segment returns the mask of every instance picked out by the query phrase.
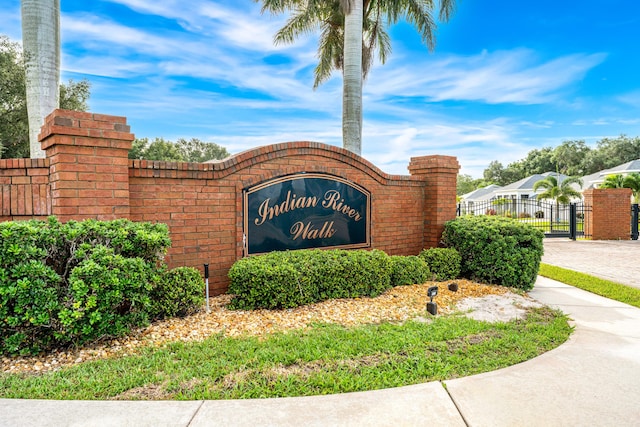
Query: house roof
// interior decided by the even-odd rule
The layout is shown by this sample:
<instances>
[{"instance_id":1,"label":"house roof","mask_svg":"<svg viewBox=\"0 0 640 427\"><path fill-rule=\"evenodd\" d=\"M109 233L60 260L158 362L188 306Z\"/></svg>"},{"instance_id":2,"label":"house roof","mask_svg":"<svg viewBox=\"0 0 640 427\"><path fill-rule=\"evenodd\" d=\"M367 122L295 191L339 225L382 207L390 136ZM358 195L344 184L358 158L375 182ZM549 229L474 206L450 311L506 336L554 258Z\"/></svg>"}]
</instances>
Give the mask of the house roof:
<instances>
[{"instance_id":1,"label":"house roof","mask_svg":"<svg viewBox=\"0 0 640 427\"><path fill-rule=\"evenodd\" d=\"M635 160L631 161L607 170L607 175L611 174L622 173L627 173L640 172L640 158Z\"/></svg>"},{"instance_id":2,"label":"house roof","mask_svg":"<svg viewBox=\"0 0 640 427\"><path fill-rule=\"evenodd\" d=\"M529 191L533 192L533 188L536 182L540 181L550 176L557 176L561 180L568 178L567 176L562 174L558 174L554 172L548 172L541 174L535 174L505 186L500 189L497 193L503 193L515 191Z\"/></svg>"},{"instance_id":3,"label":"house roof","mask_svg":"<svg viewBox=\"0 0 640 427\"><path fill-rule=\"evenodd\" d=\"M479 188L473 191L461 196L461 200L478 201L483 200L490 199L494 192L502 187L495 184L490 185L482 188Z\"/></svg>"},{"instance_id":4,"label":"house roof","mask_svg":"<svg viewBox=\"0 0 640 427\"><path fill-rule=\"evenodd\" d=\"M518 193L533 193L533 187L535 183L549 176L558 176L561 181L569 177L555 172L546 172L542 174L535 174L505 186L491 185L466 194L462 196L462 200L475 201L488 200L498 195ZM582 187L576 184L572 185L575 189L580 191L585 189L592 188L596 185L602 183L607 175L616 174L627 174L636 172L640 172L640 158L626 163L585 176L582 179L583 183ZM535 193L529 196L535 198Z\"/></svg>"},{"instance_id":5,"label":"house roof","mask_svg":"<svg viewBox=\"0 0 640 427\"><path fill-rule=\"evenodd\" d=\"M587 176L583 177L583 189L594 188L598 184L602 183L608 175L623 174L623 175L636 172L640 173L640 158L632 161L616 166L612 168L606 169Z\"/></svg>"}]
</instances>

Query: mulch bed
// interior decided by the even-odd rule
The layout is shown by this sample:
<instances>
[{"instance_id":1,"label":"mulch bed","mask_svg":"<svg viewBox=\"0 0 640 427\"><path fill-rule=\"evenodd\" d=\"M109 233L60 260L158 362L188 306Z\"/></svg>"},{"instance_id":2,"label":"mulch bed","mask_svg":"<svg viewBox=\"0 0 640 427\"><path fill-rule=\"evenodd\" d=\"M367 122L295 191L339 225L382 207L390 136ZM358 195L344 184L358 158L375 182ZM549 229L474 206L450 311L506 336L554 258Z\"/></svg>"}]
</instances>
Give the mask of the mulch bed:
<instances>
[{"instance_id":1,"label":"mulch bed","mask_svg":"<svg viewBox=\"0 0 640 427\"><path fill-rule=\"evenodd\" d=\"M141 347L152 346L159 347L174 341L201 341L212 335L237 336L247 335L264 336L276 332L305 328L315 323L334 323L350 326L387 321L400 322L426 313L427 289L431 286L439 286L439 294L434 300L438 305L439 314L446 314L454 311L456 302L467 297L477 298L489 295L499 295L509 292L506 288L475 283L467 280L456 280L458 291L454 292L447 290L447 282L431 282L419 285L395 287L375 298L336 299L286 310L266 310L244 311L226 309L232 296L224 294L210 299L211 313L206 313L204 309L195 315L156 322L123 338L99 342L83 348L54 351L41 356L29 357L3 357L0 361L0 371L7 373L41 373L92 360L136 354Z\"/></svg>"}]
</instances>

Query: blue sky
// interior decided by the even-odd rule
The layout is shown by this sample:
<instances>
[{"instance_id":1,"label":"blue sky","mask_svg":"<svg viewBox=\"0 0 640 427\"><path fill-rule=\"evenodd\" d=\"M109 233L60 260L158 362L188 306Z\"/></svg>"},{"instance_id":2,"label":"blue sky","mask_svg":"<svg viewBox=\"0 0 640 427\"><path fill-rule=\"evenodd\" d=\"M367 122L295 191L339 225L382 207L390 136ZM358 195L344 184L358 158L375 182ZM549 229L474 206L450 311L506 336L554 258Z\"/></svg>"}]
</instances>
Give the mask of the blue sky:
<instances>
[{"instance_id":1,"label":"blue sky","mask_svg":"<svg viewBox=\"0 0 640 427\"><path fill-rule=\"evenodd\" d=\"M603 137L640 136L640 2L629 0L571 1L458 0L458 9L449 23L439 25L436 50L430 54L412 28L403 22L391 28L393 53L385 65L376 64L364 86L363 156L386 172L406 174L410 156L443 154L457 156L463 172L479 178L491 160L500 160L504 166L523 157L532 149L559 145L563 140L582 139L592 146ZM286 17L260 14L260 5L250 0L92 0L61 0L62 80L87 78L92 84L91 112L126 116L136 137L195 138L220 144L234 154L259 145L305 139L341 146L342 76L338 73L319 89L312 89L317 37L312 35L292 45L275 46L271 40ZM0 0L0 32L19 42L21 37L19 0Z\"/></svg>"}]
</instances>

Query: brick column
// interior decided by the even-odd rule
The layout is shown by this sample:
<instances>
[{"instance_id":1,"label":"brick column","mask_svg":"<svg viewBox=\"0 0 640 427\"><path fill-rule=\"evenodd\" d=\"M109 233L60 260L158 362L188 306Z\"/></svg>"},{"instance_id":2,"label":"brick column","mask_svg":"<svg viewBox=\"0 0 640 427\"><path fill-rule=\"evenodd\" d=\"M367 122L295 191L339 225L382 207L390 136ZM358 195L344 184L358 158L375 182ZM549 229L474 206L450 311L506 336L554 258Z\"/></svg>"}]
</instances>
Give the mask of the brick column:
<instances>
[{"instance_id":1,"label":"brick column","mask_svg":"<svg viewBox=\"0 0 640 427\"><path fill-rule=\"evenodd\" d=\"M129 188L128 153L131 148L134 137L126 123L126 118L92 113L63 110L54 110L47 118L38 137L49 161L52 205L52 213L62 221L90 218L105 220L128 217L130 213Z\"/></svg>"},{"instance_id":2,"label":"brick column","mask_svg":"<svg viewBox=\"0 0 640 427\"><path fill-rule=\"evenodd\" d=\"M613 189L591 189L585 190L583 194L585 206L591 206L591 213L587 212L584 226L586 235L591 235L592 240L629 240L631 231L630 226L630 217L631 189L625 188L617 188Z\"/></svg>"},{"instance_id":3,"label":"brick column","mask_svg":"<svg viewBox=\"0 0 640 427\"><path fill-rule=\"evenodd\" d=\"M425 179L424 199L425 201L423 243L424 248L436 247L440 242L445 222L456 218L456 193L457 177L460 167L456 157L439 155L412 157L408 168L411 175Z\"/></svg>"}]
</instances>

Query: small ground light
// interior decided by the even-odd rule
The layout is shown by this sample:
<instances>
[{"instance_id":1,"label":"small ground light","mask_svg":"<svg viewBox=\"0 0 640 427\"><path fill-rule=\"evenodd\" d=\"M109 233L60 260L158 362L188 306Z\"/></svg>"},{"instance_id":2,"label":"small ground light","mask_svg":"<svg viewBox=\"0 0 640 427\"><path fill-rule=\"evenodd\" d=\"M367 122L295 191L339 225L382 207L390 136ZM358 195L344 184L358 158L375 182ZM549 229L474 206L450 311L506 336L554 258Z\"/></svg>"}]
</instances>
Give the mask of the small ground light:
<instances>
[{"instance_id":1,"label":"small ground light","mask_svg":"<svg viewBox=\"0 0 640 427\"><path fill-rule=\"evenodd\" d=\"M448 285L448 289L453 292L457 292L458 290L458 284L455 282L453 282Z\"/></svg>"},{"instance_id":2,"label":"small ground light","mask_svg":"<svg viewBox=\"0 0 640 427\"><path fill-rule=\"evenodd\" d=\"M427 294L430 298L430 302L427 303L427 311L432 315L436 315L437 313L437 304L433 302L433 298L438 294L438 286L428 287L428 292Z\"/></svg>"},{"instance_id":3,"label":"small ground light","mask_svg":"<svg viewBox=\"0 0 640 427\"><path fill-rule=\"evenodd\" d=\"M210 313L209 298L209 264L204 264L205 285L206 301L206 309L207 313Z\"/></svg>"}]
</instances>

